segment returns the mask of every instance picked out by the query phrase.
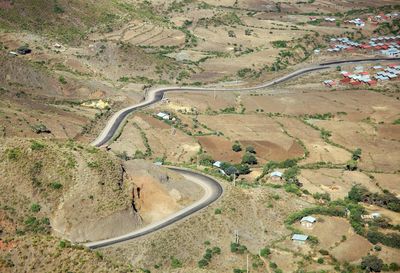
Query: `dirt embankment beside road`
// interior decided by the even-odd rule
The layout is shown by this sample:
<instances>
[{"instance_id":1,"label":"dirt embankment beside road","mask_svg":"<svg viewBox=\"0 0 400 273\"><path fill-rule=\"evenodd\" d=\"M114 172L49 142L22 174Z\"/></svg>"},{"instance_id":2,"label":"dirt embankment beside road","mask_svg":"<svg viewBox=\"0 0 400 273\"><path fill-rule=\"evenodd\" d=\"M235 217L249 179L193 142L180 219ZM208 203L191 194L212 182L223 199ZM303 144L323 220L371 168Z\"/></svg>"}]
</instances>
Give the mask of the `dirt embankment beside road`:
<instances>
[{"instance_id":1,"label":"dirt embankment beside road","mask_svg":"<svg viewBox=\"0 0 400 273\"><path fill-rule=\"evenodd\" d=\"M122 164L119 159L102 150L72 142L41 140L6 139L0 142L0 164L1 174L0 185L2 189L0 193L0 204L8 204L0 207L0 225L3 231L0 235L0 241L21 234L52 234L76 242L105 239L127 233L148 223L158 220L178 210L202 196L202 189L172 172L144 161L133 161Z\"/></svg>"}]
</instances>

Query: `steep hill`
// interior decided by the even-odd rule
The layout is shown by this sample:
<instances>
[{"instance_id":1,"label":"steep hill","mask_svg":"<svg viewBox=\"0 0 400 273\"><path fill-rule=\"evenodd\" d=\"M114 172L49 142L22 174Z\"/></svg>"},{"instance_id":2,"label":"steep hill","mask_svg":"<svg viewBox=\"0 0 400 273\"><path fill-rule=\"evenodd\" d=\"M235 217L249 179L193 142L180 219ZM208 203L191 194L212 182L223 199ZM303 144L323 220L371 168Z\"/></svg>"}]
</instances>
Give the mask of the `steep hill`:
<instances>
[{"instance_id":1,"label":"steep hill","mask_svg":"<svg viewBox=\"0 0 400 273\"><path fill-rule=\"evenodd\" d=\"M133 184L126 181L122 168L118 160L101 150L80 145L73 142L41 141L14 139L7 139L2 141L1 150L1 167L2 173L0 181L2 190L0 196L1 208L0 212L3 231L2 237L13 236L17 234L48 234L52 233L74 241L81 241L105 238L123 233L140 224L139 216L132 210L130 193ZM115 222L119 224L114 228Z\"/></svg>"}]
</instances>

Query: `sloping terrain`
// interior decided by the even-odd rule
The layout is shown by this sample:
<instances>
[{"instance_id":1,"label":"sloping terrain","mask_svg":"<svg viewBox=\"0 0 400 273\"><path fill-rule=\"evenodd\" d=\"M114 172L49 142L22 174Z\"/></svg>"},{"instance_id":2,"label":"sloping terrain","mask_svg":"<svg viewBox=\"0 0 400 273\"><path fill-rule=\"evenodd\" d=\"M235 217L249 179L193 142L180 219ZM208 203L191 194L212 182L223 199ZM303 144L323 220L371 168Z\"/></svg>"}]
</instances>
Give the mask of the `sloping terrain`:
<instances>
[{"instance_id":1,"label":"sloping terrain","mask_svg":"<svg viewBox=\"0 0 400 273\"><path fill-rule=\"evenodd\" d=\"M33 141L19 139L2 141L1 150L1 167L2 171L1 186L2 220L6 222L9 229L2 236L11 236L21 233L53 233L74 241L108 237L118 232L123 232L141 223L139 217L132 211L129 190L130 185L125 181L122 167L116 158L111 157L103 151L94 148L90 148L73 142ZM119 221L122 229L114 231L105 227Z\"/></svg>"}]
</instances>

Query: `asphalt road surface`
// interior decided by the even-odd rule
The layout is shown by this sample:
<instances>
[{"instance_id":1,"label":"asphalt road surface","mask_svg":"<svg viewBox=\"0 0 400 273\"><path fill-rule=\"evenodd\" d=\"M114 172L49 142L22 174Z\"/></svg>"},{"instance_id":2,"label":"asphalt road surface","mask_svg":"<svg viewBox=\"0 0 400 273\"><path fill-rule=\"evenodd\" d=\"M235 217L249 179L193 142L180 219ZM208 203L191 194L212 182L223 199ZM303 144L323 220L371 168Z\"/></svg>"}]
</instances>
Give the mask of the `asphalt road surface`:
<instances>
[{"instance_id":1,"label":"asphalt road surface","mask_svg":"<svg viewBox=\"0 0 400 273\"><path fill-rule=\"evenodd\" d=\"M167 227L172 224L181 220L206 207L218 199L223 193L223 187L213 178L190 170L174 167L167 167L170 169L180 174L185 178L190 181L197 184L203 188L204 194L202 198L194 203L158 222L149 225L142 228L121 236L104 240L91 242L84 245L92 249L101 248L119 243L146 235Z\"/></svg>"}]
</instances>

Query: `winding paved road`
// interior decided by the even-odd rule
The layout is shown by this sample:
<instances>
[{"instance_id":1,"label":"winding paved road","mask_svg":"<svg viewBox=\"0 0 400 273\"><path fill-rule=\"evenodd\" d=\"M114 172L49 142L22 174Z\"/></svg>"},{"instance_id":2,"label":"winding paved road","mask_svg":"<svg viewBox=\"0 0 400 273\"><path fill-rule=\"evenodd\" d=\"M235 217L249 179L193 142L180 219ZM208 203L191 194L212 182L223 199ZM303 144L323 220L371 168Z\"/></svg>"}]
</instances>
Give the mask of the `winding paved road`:
<instances>
[{"instance_id":1,"label":"winding paved road","mask_svg":"<svg viewBox=\"0 0 400 273\"><path fill-rule=\"evenodd\" d=\"M220 92L231 91L251 91L265 88L314 71L322 70L331 68L341 64L351 64L369 62L375 62L398 61L400 58L373 58L369 59L361 59L336 61L324 63L297 70L282 77L253 87L239 88L213 88L191 87L169 87L154 89L149 91L144 101L135 105L123 109L113 115L102 132L91 144L94 146L99 147L104 145L111 141L126 117L133 112L158 102L161 101L165 93L169 92L186 91L216 91ZM143 236L161 229L179 221L192 214L206 207L218 199L223 193L223 187L213 178L190 170L174 167L167 167L179 173L187 179L197 184L203 188L205 192L204 196L199 200L187 207L173 214L162 220L127 234L117 237L95 242L86 243L85 246L92 249L105 247L125 241Z\"/></svg>"},{"instance_id":2,"label":"winding paved road","mask_svg":"<svg viewBox=\"0 0 400 273\"><path fill-rule=\"evenodd\" d=\"M368 62L385 61L398 61L400 58L372 58L368 59L360 59L350 60L334 61L320 64L297 70L277 79L263 83L254 87L238 88L217 88L195 87L164 87L150 90L147 94L147 96L144 101L132 106L123 109L114 114L108 122L106 126L101 133L91 144L92 145L98 147L105 145L111 140L118 130L125 118L134 111L139 110L161 101L165 93L172 92L183 92L210 91L226 92L243 91L252 91L261 89L275 85L299 76L305 74L320 70L328 69L341 64L351 64Z\"/></svg>"},{"instance_id":3,"label":"winding paved road","mask_svg":"<svg viewBox=\"0 0 400 273\"><path fill-rule=\"evenodd\" d=\"M180 174L188 180L198 185L204 189L204 194L201 199L179 211L155 223L121 236L99 241L87 243L84 245L92 249L101 248L109 246L146 235L166 227L181 220L190 215L206 207L218 199L223 193L223 187L213 178L190 170L174 167L167 167L170 169Z\"/></svg>"}]
</instances>

